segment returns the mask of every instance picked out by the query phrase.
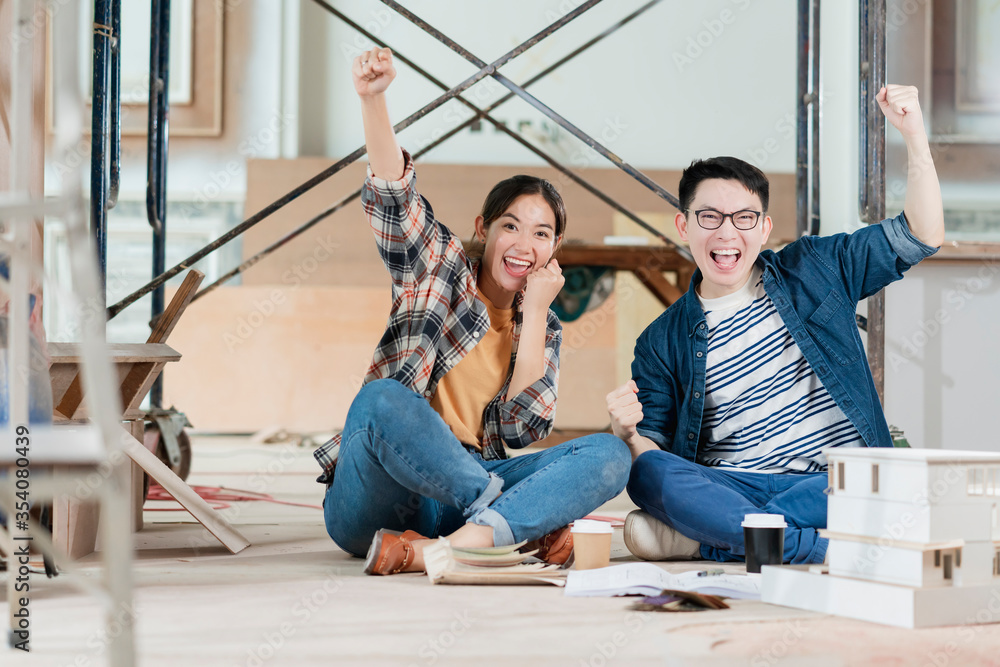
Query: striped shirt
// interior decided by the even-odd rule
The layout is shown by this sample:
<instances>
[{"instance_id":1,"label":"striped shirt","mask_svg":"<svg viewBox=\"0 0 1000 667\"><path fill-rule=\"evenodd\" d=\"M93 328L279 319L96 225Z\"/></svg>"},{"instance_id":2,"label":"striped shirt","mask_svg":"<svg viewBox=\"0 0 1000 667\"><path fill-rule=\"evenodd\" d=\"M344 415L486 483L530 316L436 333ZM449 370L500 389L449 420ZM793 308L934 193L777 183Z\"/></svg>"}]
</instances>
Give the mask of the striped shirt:
<instances>
[{"instance_id":1,"label":"striped shirt","mask_svg":"<svg viewBox=\"0 0 1000 667\"><path fill-rule=\"evenodd\" d=\"M705 405L698 462L706 465L769 473L818 472L826 469L826 457L820 451L823 447L864 446L859 433L826 390L802 354L765 291L760 268L755 267L746 285L737 292L717 299L700 299L709 329L706 371Z\"/></svg>"},{"instance_id":2,"label":"striped shirt","mask_svg":"<svg viewBox=\"0 0 1000 667\"><path fill-rule=\"evenodd\" d=\"M412 157L404 150L405 170L398 182L376 178L369 168L362 195L363 209L373 230L378 250L392 280L392 305L389 319L363 383L391 377L425 397L432 397L441 378L472 350L491 326L485 304L476 298L478 266L468 259L458 236L434 218L430 204L418 194ZM513 397L507 396L521 331L523 292L514 298L514 326L510 368L501 390L483 412L482 457L488 460L508 458L503 445L519 449L547 436L551 432L556 406L561 324L553 311L548 312L544 359L546 375ZM339 453L340 434L318 448L313 455L324 470L318 481L328 483Z\"/></svg>"}]
</instances>

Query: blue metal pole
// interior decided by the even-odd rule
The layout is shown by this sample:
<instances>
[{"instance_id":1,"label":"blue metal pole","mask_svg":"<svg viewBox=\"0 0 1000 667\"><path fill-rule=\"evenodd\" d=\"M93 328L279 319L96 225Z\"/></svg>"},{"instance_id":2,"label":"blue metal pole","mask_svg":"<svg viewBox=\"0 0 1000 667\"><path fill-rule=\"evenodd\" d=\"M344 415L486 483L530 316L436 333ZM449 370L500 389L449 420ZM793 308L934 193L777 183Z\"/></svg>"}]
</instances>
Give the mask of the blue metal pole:
<instances>
[{"instance_id":1,"label":"blue metal pole","mask_svg":"<svg viewBox=\"0 0 1000 667\"><path fill-rule=\"evenodd\" d=\"M112 21L111 0L95 0L94 7L93 40L92 117L91 181L90 186L91 226L95 239L101 275L102 298L106 298L107 251L107 182L105 166L107 159L107 124L109 66L113 28Z\"/></svg>"},{"instance_id":2,"label":"blue metal pole","mask_svg":"<svg viewBox=\"0 0 1000 667\"><path fill-rule=\"evenodd\" d=\"M153 249L152 276L157 277L165 271L166 257L166 188L168 141L170 0L152 0L148 142L147 214L153 230ZM152 294L151 322L155 320L164 310L164 288L162 284ZM162 404L162 375L155 381L150 393L150 405L158 409Z\"/></svg>"},{"instance_id":3,"label":"blue metal pole","mask_svg":"<svg viewBox=\"0 0 1000 667\"><path fill-rule=\"evenodd\" d=\"M120 119L121 99L120 87L121 61L121 31L120 27L121 5L121 0L112 0L112 28L113 32L110 69L109 111L110 121L110 177L108 198L106 204L106 209L110 210L116 206L120 187L120 161L121 123Z\"/></svg>"}]
</instances>

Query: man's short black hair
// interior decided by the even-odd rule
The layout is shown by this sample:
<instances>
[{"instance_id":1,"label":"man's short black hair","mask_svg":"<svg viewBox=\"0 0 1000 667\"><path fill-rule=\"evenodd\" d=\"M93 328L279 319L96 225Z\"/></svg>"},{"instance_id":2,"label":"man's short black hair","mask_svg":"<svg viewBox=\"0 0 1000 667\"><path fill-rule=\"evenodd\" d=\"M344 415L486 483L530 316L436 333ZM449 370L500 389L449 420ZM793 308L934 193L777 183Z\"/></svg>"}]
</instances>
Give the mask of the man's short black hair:
<instances>
[{"instance_id":1,"label":"man's short black hair","mask_svg":"<svg viewBox=\"0 0 1000 667\"><path fill-rule=\"evenodd\" d=\"M759 196L764 214L768 212L769 198L769 182L764 173L756 167L738 158L727 156L692 161L690 166L683 171L679 186L680 209L684 212L688 211L700 182L710 179L737 180L751 193Z\"/></svg>"}]
</instances>

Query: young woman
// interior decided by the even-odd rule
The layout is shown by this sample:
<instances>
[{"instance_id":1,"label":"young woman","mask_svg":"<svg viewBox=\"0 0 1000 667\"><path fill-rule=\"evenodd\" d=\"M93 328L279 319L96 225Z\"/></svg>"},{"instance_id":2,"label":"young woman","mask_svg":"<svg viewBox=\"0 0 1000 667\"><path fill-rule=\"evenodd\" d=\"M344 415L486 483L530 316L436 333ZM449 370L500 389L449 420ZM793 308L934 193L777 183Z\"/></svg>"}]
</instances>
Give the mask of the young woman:
<instances>
[{"instance_id":1,"label":"young woman","mask_svg":"<svg viewBox=\"0 0 1000 667\"><path fill-rule=\"evenodd\" d=\"M572 545L567 525L622 492L628 478L631 457L624 443L610 434L593 434L540 452L508 459L503 444L521 449L550 433L555 410L561 326L549 307L564 282L559 265L552 257L563 237L567 216L560 196L546 180L519 175L495 185L475 222L476 251L470 258L458 237L434 218L430 205L417 192L412 159L398 146L383 94L396 75L390 49L375 49L355 59L351 73L361 104L370 165L362 202L392 282L394 306L362 388L349 410L342 436L321 447L315 455L325 470L319 481L329 484L324 504L328 533L341 548L357 556L367 553L366 574L423 571L422 549L432 539L445 534L454 546L478 547L532 542L549 562L565 562Z\"/></svg>"}]
</instances>

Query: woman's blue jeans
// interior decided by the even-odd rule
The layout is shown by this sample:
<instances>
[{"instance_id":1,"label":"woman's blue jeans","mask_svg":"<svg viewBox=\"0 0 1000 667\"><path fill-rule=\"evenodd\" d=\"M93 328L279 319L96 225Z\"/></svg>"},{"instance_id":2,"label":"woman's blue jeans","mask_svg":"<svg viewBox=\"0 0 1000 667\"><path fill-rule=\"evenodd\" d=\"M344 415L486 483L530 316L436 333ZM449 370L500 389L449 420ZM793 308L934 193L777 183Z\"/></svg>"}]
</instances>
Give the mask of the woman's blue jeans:
<instances>
[{"instance_id":1,"label":"woman's blue jeans","mask_svg":"<svg viewBox=\"0 0 1000 667\"><path fill-rule=\"evenodd\" d=\"M635 460L628 485L628 494L640 508L687 537L702 543L701 556L709 561L745 560L744 539L741 523L746 513L770 513L784 515L787 525L784 535L784 562L795 563L823 563L828 543L816 530L827 526L827 473L783 474L766 474L699 465L668 452L653 450L642 454Z\"/></svg>"},{"instance_id":2,"label":"woman's blue jeans","mask_svg":"<svg viewBox=\"0 0 1000 667\"><path fill-rule=\"evenodd\" d=\"M48 361L37 338L32 334L30 341L28 366L29 370L28 401L29 413L28 420L29 424L48 424L52 422L53 403L51 382L48 369ZM10 419L10 377L6 365L6 348L9 344L8 337L8 316L0 314L0 427L5 427ZM15 428L21 424L14 424Z\"/></svg>"},{"instance_id":3,"label":"woman's blue jeans","mask_svg":"<svg viewBox=\"0 0 1000 667\"><path fill-rule=\"evenodd\" d=\"M413 530L428 538L451 534L467 522L492 527L495 546L539 538L561 526L582 517L620 493L627 483L631 460L626 444L611 434L592 434L534 453L503 460L486 461L463 446L426 399L394 380L384 379L368 383L360 391L348 412L333 482L325 494L324 509L327 532L343 550L363 557L377 529Z\"/></svg>"}]
</instances>

